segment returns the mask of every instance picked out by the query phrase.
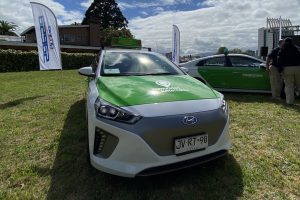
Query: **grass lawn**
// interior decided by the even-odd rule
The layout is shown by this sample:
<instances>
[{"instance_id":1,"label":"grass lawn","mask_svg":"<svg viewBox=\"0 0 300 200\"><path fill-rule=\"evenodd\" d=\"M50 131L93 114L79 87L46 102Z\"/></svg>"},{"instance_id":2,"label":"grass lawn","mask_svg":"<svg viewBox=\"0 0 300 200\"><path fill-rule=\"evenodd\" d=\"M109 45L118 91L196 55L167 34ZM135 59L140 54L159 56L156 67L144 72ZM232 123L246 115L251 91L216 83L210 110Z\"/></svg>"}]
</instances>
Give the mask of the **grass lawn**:
<instances>
[{"instance_id":1,"label":"grass lawn","mask_svg":"<svg viewBox=\"0 0 300 200\"><path fill-rule=\"evenodd\" d=\"M225 93L231 110L230 115L231 119L230 132L233 144L228 156L197 167L159 176L132 179L122 178L106 174L89 168L86 159L85 93L86 82L84 77L78 75L76 71L48 72L0 73L0 199L300 199L300 100L294 107L289 107L282 103L270 100L270 95L239 94ZM64 83L60 84L63 77Z\"/></svg>"}]
</instances>

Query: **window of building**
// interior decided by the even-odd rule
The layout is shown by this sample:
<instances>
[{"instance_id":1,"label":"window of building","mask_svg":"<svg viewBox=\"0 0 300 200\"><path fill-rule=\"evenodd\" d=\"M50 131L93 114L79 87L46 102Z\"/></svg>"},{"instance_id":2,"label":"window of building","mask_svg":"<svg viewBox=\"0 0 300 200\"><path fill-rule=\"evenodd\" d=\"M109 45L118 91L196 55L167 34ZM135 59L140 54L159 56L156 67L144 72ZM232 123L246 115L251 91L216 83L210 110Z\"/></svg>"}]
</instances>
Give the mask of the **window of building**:
<instances>
[{"instance_id":1,"label":"window of building","mask_svg":"<svg viewBox=\"0 0 300 200\"><path fill-rule=\"evenodd\" d=\"M82 36L78 35L64 34L62 39L63 39L64 42L77 42L81 41L81 37Z\"/></svg>"}]
</instances>

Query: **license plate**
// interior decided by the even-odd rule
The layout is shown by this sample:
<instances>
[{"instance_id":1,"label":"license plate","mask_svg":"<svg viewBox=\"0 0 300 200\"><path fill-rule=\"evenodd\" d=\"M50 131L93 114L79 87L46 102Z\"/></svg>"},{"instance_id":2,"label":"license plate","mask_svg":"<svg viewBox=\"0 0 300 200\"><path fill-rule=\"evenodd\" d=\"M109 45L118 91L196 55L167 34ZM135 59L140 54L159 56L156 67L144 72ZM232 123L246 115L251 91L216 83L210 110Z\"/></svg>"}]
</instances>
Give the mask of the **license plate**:
<instances>
[{"instance_id":1,"label":"license plate","mask_svg":"<svg viewBox=\"0 0 300 200\"><path fill-rule=\"evenodd\" d=\"M174 151L176 155L179 154L188 153L186 152L195 151L201 149L207 148L208 146L208 135L206 134L201 134L203 135L199 135L182 138L175 139L174 144Z\"/></svg>"}]
</instances>

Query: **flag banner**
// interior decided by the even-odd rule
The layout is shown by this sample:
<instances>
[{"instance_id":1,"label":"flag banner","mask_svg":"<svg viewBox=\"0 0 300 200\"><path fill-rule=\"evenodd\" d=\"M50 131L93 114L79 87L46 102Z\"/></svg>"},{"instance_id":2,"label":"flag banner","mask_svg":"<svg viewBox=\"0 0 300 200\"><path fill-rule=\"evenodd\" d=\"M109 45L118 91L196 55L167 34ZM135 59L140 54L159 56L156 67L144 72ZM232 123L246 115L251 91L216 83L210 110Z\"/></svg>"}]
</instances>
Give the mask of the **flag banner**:
<instances>
[{"instance_id":1,"label":"flag banner","mask_svg":"<svg viewBox=\"0 0 300 200\"><path fill-rule=\"evenodd\" d=\"M180 54L180 33L179 28L175 25L173 25L173 34L172 51L172 61L176 64L178 65L179 64Z\"/></svg>"},{"instance_id":2,"label":"flag banner","mask_svg":"<svg viewBox=\"0 0 300 200\"><path fill-rule=\"evenodd\" d=\"M33 14L37 43L39 56L40 70L47 70L62 69L60 50L60 45L58 29L56 16L54 14L49 8L39 3L34 2L30 2L31 4Z\"/></svg>"}]
</instances>

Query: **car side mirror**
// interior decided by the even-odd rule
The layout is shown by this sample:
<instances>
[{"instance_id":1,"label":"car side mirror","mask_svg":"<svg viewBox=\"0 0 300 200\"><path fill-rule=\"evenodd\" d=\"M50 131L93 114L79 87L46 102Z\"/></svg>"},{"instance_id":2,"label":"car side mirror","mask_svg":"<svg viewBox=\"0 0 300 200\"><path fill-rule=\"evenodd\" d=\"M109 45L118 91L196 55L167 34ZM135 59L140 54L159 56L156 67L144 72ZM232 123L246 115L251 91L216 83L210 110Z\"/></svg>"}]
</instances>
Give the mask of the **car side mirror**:
<instances>
[{"instance_id":1,"label":"car side mirror","mask_svg":"<svg viewBox=\"0 0 300 200\"><path fill-rule=\"evenodd\" d=\"M89 77L95 77L96 76L92 68L93 67L88 66L90 67L83 67L78 70L78 73L81 75Z\"/></svg>"},{"instance_id":2,"label":"car side mirror","mask_svg":"<svg viewBox=\"0 0 300 200\"><path fill-rule=\"evenodd\" d=\"M185 73L189 73L189 69L185 67L181 66L180 67Z\"/></svg>"}]
</instances>

